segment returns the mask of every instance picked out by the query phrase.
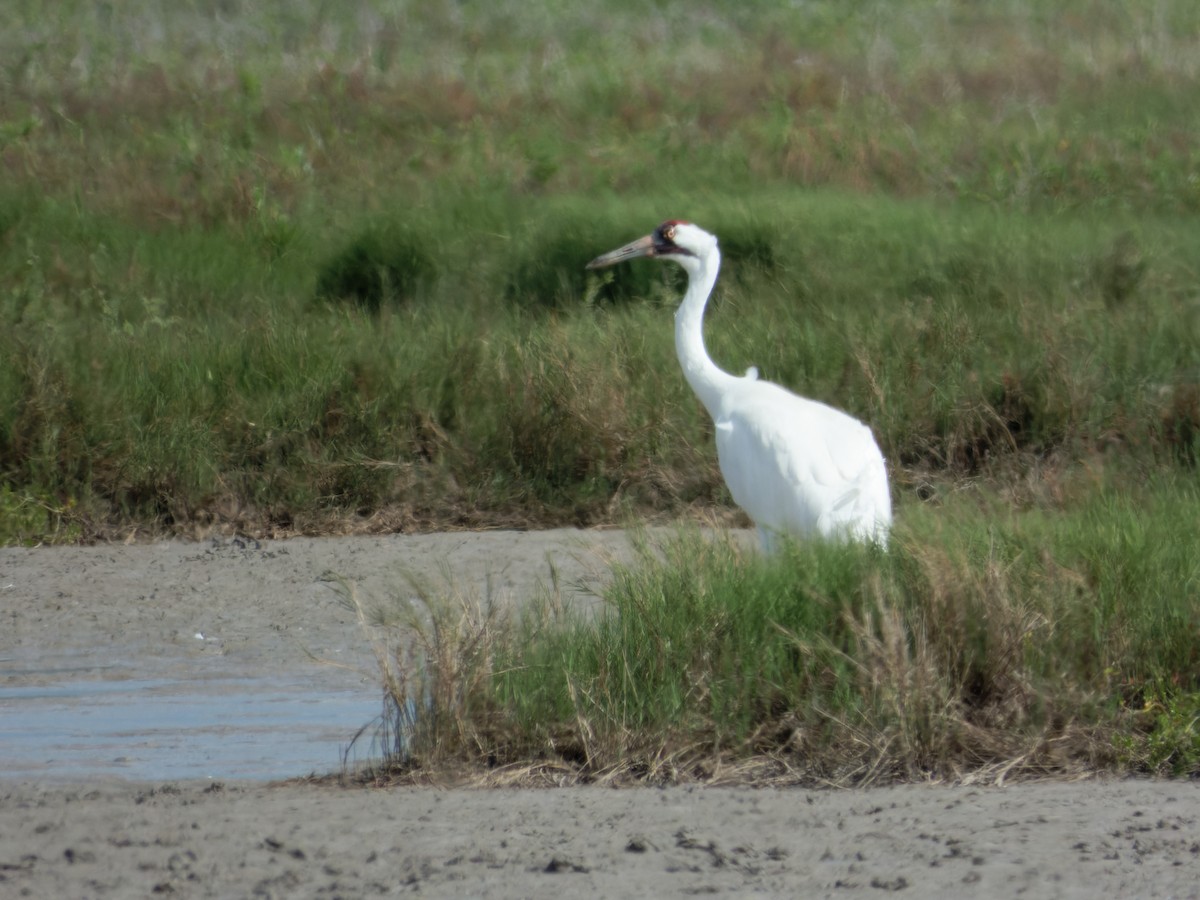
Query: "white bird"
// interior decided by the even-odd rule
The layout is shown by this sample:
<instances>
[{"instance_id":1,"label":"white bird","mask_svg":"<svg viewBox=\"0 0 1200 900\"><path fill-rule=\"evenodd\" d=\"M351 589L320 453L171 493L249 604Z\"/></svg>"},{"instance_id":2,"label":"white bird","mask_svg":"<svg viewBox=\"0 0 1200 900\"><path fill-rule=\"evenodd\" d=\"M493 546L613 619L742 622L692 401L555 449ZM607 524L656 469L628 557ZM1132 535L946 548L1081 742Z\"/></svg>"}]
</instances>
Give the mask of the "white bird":
<instances>
[{"instance_id":1,"label":"white bird","mask_svg":"<svg viewBox=\"0 0 1200 900\"><path fill-rule=\"evenodd\" d=\"M592 260L587 268L600 268L638 257L652 257L675 261L688 273L688 287L675 316L676 351L686 379L714 421L719 465L733 499L754 521L766 552L773 551L780 535L813 536L871 541L886 545L892 514L885 460L868 426L847 414L818 401L799 396L776 384L758 380L755 367L740 378L719 368L705 351L702 326L704 309L718 274L721 258L716 237L689 222L669 220L651 234Z\"/></svg>"}]
</instances>

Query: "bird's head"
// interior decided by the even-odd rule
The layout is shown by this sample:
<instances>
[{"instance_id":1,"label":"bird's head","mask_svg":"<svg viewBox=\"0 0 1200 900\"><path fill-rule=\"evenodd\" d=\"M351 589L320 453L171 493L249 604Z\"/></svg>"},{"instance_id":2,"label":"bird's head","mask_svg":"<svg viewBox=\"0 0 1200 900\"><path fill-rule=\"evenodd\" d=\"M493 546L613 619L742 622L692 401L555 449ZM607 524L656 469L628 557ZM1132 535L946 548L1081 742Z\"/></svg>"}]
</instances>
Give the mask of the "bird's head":
<instances>
[{"instance_id":1,"label":"bird's head","mask_svg":"<svg viewBox=\"0 0 1200 900\"><path fill-rule=\"evenodd\" d=\"M658 227L653 233L596 258L586 265L590 269L601 268L639 257L652 257L674 260L689 269L695 261L706 259L716 250L717 242L715 237L697 226L683 220L668 220Z\"/></svg>"}]
</instances>

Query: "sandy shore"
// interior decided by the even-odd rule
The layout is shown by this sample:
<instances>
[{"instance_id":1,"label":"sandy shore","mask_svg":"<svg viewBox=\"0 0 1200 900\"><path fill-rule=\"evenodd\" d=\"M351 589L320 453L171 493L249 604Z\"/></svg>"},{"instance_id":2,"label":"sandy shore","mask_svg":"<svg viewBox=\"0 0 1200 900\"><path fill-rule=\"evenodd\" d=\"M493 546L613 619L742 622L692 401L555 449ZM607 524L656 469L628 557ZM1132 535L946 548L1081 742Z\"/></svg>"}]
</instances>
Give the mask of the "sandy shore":
<instances>
[{"instance_id":1,"label":"sandy shore","mask_svg":"<svg viewBox=\"0 0 1200 900\"><path fill-rule=\"evenodd\" d=\"M1021 784L1002 787L919 785L861 791L759 790L722 788L513 790L345 789L309 784L267 784L221 776L166 781L143 777L134 754L110 776L58 760L51 735L37 775L0 768L0 897L338 897L398 894L505 897L742 895L855 897L892 892L925 897L1200 897L1200 784L1176 782L1102 782ZM322 685L340 677L369 692L370 659L357 623L330 586L334 575L353 580L372 602L387 603L409 591L406 573L482 594L489 590L519 602L556 567L573 603L593 602L587 590L602 581L607 558L628 552L620 533L556 531L297 540L259 545L227 541L81 548L0 549L0 684L11 692L0 703L0 729L15 734L30 713L34 688L167 677L206 692L287 672Z\"/></svg>"}]
</instances>

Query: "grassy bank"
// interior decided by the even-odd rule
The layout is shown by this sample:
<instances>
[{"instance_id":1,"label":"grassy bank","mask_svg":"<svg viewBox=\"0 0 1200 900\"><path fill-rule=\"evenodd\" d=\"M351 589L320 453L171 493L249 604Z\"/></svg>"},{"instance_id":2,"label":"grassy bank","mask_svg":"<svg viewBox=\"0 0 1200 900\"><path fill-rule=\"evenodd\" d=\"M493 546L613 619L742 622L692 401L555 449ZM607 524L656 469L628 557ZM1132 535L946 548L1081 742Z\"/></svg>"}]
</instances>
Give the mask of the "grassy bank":
<instances>
[{"instance_id":1,"label":"grassy bank","mask_svg":"<svg viewBox=\"0 0 1200 900\"><path fill-rule=\"evenodd\" d=\"M490 599L425 589L419 609L409 605L380 651L394 708L409 714L392 722L396 771L420 777L462 767L496 781L731 781L859 784L914 778L985 780L1103 772L1194 776L1200 772L1197 688L1200 564L1191 542L1178 539L1191 525L1199 497L1196 487L1154 481L1135 489L1103 484L1057 511L1014 509L977 490L915 508L896 529L891 550L811 543L766 561L745 545L693 532L644 546L635 564L617 568L598 615L582 618L561 605L554 587L514 625Z\"/></svg>"}]
</instances>

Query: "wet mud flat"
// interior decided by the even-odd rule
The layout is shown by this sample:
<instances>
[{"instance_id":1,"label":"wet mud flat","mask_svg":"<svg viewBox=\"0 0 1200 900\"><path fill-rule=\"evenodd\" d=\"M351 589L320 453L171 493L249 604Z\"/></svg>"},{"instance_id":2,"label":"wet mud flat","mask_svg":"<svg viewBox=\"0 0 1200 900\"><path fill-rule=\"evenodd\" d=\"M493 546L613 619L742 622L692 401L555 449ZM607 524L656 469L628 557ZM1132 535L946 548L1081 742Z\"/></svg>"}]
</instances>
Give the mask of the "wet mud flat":
<instances>
[{"instance_id":1,"label":"wet mud flat","mask_svg":"<svg viewBox=\"0 0 1200 900\"><path fill-rule=\"evenodd\" d=\"M730 788L613 789L605 788L529 789L340 788L311 784L271 786L224 783L44 785L0 783L0 896L364 897L412 893L435 897L681 897L701 894L806 897L1143 897L1196 897L1200 869L1197 785L1137 782L1022 784L1001 788L913 785L858 791L759 790Z\"/></svg>"},{"instance_id":2,"label":"wet mud flat","mask_svg":"<svg viewBox=\"0 0 1200 900\"><path fill-rule=\"evenodd\" d=\"M1024 783L1005 787L913 785L855 791L710 787L523 789L354 788L276 779L338 769L346 742L380 706L373 660L356 617L331 587L338 578L353 580L369 603L403 599L413 577L519 602L555 569L571 603L591 604L611 558L629 552L621 533L567 530L288 540L261 544L229 540L72 548L0 549L0 896L374 896L415 892L428 896L692 896L698 893L781 896L1200 897L1200 784L1185 782Z\"/></svg>"},{"instance_id":3,"label":"wet mud flat","mask_svg":"<svg viewBox=\"0 0 1200 900\"><path fill-rule=\"evenodd\" d=\"M621 533L564 531L465 533L262 542L239 538L143 545L54 548L0 548L0 756L6 777L85 778L110 775L141 780L204 778L278 779L336 770L342 763L371 756L370 735L350 746L355 735L382 711L382 690L368 635L345 599L350 585L368 611L414 602L421 589L515 605L550 587L552 566L568 603L591 604L612 555L624 553L629 544Z\"/></svg>"}]
</instances>

